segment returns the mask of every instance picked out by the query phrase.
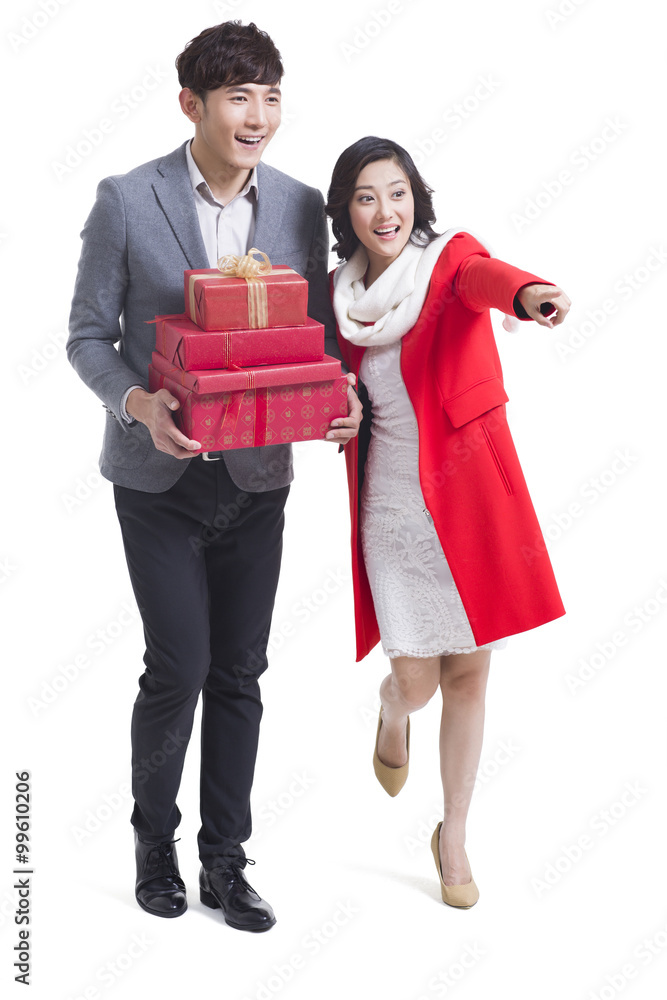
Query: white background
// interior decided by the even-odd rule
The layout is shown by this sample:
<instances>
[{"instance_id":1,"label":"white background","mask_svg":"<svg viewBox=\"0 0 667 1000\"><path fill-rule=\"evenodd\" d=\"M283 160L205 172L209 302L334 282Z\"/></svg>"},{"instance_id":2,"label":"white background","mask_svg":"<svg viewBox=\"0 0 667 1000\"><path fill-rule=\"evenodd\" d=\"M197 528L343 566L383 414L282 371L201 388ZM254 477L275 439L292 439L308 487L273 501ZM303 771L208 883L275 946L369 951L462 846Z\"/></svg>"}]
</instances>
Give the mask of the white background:
<instances>
[{"instance_id":1,"label":"white background","mask_svg":"<svg viewBox=\"0 0 667 1000\"><path fill-rule=\"evenodd\" d=\"M5 680L0 858L0 981L15 995L13 960L14 772L30 769L33 783L33 998L213 996L233 1000L480 998L507 994L522 999L657 998L667 970L665 883L664 609L667 596L664 515L664 264L667 234L664 206L664 44L656 5L648 0L450 3L433 0L306 2L30 1L4 7L2 29L5 117L0 252L2 274L5 456L0 582ZM270 667L263 681L265 708L254 794L251 883L274 905L279 923L265 936L234 931L197 900L198 746L192 741L182 786L179 854L191 907L178 921L143 914L134 901L129 783L129 724L143 648L108 484L96 473L104 411L66 363L63 345L83 226L100 179L170 152L192 133L178 106L174 57L200 29L233 16L268 29L285 58L284 123L266 161L325 191L341 149L365 134L387 135L412 150L435 194L439 230L458 224L482 235L498 256L562 285L574 303L566 326L553 333L528 323L511 336L496 322L514 436L568 611L566 618L515 638L493 657L482 764L469 820L467 849L482 898L469 912L443 906L428 842L440 812L437 698L412 721L411 779L398 799L388 799L373 777L371 760L384 659L379 651L355 664L343 459L325 442L298 445ZM78 160L69 155L105 117L112 125Z\"/></svg>"}]
</instances>

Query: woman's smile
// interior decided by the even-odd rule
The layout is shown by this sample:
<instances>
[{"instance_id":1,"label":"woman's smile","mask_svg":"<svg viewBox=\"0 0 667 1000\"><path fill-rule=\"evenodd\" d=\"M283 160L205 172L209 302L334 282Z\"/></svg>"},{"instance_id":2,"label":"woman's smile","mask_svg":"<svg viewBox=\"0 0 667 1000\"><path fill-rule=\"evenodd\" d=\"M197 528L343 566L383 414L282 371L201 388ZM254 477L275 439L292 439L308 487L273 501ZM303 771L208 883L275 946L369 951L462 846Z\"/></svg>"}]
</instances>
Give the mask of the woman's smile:
<instances>
[{"instance_id":1,"label":"woman's smile","mask_svg":"<svg viewBox=\"0 0 667 1000\"><path fill-rule=\"evenodd\" d=\"M390 240L395 238L398 234L400 230L400 226L396 225L391 227L379 227L374 230L375 235L384 240Z\"/></svg>"}]
</instances>

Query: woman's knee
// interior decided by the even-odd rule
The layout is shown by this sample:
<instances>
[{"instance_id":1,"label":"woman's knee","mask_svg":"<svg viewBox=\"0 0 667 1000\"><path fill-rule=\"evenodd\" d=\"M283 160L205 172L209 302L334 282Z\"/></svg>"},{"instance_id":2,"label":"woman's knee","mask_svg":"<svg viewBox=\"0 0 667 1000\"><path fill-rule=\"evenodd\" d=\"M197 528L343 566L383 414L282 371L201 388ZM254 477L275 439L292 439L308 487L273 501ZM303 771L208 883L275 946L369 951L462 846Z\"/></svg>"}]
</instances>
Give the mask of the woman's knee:
<instances>
[{"instance_id":1,"label":"woman's knee","mask_svg":"<svg viewBox=\"0 0 667 1000\"><path fill-rule=\"evenodd\" d=\"M398 664L393 660L392 665L392 688L409 711L415 711L425 706L437 691L439 682L439 677L437 666L429 660L407 659Z\"/></svg>"},{"instance_id":2,"label":"woman's knee","mask_svg":"<svg viewBox=\"0 0 667 1000\"><path fill-rule=\"evenodd\" d=\"M483 651L487 655L480 656L476 654L459 654L454 657L442 657L440 684L443 692L457 697L474 699L484 697L488 678L490 653ZM472 658L466 662L466 656Z\"/></svg>"}]
</instances>

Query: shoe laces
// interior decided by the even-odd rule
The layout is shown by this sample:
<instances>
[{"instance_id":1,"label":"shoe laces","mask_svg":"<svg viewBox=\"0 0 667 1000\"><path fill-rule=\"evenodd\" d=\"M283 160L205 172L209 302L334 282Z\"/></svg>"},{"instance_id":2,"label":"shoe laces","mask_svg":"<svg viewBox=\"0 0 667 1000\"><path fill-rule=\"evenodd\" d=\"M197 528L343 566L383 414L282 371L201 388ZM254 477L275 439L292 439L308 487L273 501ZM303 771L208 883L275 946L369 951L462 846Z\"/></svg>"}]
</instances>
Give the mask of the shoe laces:
<instances>
[{"instance_id":1,"label":"shoe laces","mask_svg":"<svg viewBox=\"0 0 667 1000\"><path fill-rule=\"evenodd\" d=\"M235 878L240 882L245 884L246 888L260 898L258 893L248 882L245 876L244 871L245 864L250 865L254 865L255 861L249 858L241 858L237 859L233 859L223 865L218 866L223 873L231 870Z\"/></svg>"},{"instance_id":2,"label":"shoe laces","mask_svg":"<svg viewBox=\"0 0 667 1000\"><path fill-rule=\"evenodd\" d=\"M164 842L154 845L147 857L146 861L147 867L150 860L152 861L156 870L160 868L164 865L174 877L178 877L178 873L174 858L173 851L169 850L180 838L168 842Z\"/></svg>"}]
</instances>

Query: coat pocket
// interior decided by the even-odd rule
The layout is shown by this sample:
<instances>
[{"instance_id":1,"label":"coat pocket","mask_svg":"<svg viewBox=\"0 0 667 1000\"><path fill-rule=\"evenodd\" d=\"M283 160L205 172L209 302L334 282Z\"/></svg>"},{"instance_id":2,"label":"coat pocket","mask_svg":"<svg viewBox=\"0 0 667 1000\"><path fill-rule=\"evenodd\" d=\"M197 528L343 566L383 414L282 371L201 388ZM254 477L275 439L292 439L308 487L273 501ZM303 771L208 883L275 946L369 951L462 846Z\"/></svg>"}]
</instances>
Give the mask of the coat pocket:
<instances>
[{"instance_id":1,"label":"coat pocket","mask_svg":"<svg viewBox=\"0 0 667 1000\"><path fill-rule=\"evenodd\" d=\"M480 427L488 448L504 487L509 496L513 493L512 487L506 471L501 460L489 430L485 425L483 421L480 421Z\"/></svg>"},{"instance_id":2,"label":"coat pocket","mask_svg":"<svg viewBox=\"0 0 667 1000\"><path fill-rule=\"evenodd\" d=\"M443 407L453 427L463 435L464 454L477 454L480 448L488 454L507 494L511 496L514 492L506 464L501 457L504 453L512 466L511 456L514 452L506 422L504 409L494 414L488 412L504 405L509 399L500 378L494 376L471 385L455 396L443 401Z\"/></svg>"},{"instance_id":3,"label":"coat pocket","mask_svg":"<svg viewBox=\"0 0 667 1000\"><path fill-rule=\"evenodd\" d=\"M457 428L497 406L502 405L509 400L501 380L496 375L473 384L454 396L442 401L442 405L453 427Z\"/></svg>"}]
</instances>

